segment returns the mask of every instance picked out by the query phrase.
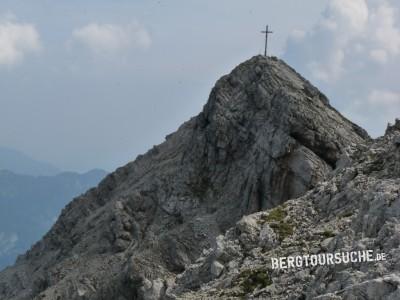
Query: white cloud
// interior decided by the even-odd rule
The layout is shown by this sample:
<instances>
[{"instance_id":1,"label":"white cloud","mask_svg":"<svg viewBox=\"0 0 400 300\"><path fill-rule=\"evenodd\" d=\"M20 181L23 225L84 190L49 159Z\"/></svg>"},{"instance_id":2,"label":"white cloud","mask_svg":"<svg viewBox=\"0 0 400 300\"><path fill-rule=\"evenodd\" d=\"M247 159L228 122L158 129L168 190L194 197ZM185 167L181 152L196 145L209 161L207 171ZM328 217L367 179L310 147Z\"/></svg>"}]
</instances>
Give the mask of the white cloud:
<instances>
[{"instance_id":1,"label":"white cloud","mask_svg":"<svg viewBox=\"0 0 400 300\"><path fill-rule=\"evenodd\" d=\"M6 254L15 247L18 240L18 235L14 233L9 234L3 233L5 232L0 232L0 255L4 255Z\"/></svg>"},{"instance_id":2,"label":"white cloud","mask_svg":"<svg viewBox=\"0 0 400 300\"><path fill-rule=\"evenodd\" d=\"M15 20L15 18L7 17L6 19L0 20L0 65L13 65L21 62L26 55L30 53L37 52L41 49L40 37L34 25L25 23L20 23Z\"/></svg>"},{"instance_id":3,"label":"white cloud","mask_svg":"<svg viewBox=\"0 0 400 300\"><path fill-rule=\"evenodd\" d=\"M294 29L290 34L290 39L297 40L295 41L299 41L303 40L306 36L306 32L303 30L298 29Z\"/></svg>"},{"instance_id":4,"label":"white cloud","mask_svg":"<svg viewBox=\"0 0 400 300\"><path fill-rule=\"evenodd\" d=\"M394 91L382 90L372 90L368 96L368 100L369 104L376 106L378 106L387 110L391 110L394 106L399 107L400 105L400 93L392 92Z\"/></svg>"},{"instance_id":5,"label":"white cloud","mask_svg":"<svg viewBox=\"0 0 400 300\"><path fill-rule=\"evenodd\" d=\"M345 30L341 36L343 38L347 38L347 37L363 31L368 21L369 10L365 0L331 0L328 4L328 6L325 12L325 16L322 20L320 26L326 29L336 31L340 31Z\"/></svg>"},{"instance_id":6,"label":"white cloud","mask_svg":"<svg viewBox=\"0 0 400 300\"><path fill-rule=\"evenodd\" d=\"M396 0L330 0L319 21L310 29L305 32L296 30L288 39L284 58L325 92L331 99L334 105L356 119L362 121L361 125L375 136L382 134L386 124L396 117L400 117L400 96L397 79L400 66L400 25L399 20L400 2Z\"/></svg>"},{"instance_id":7,"label":"white cloud","mask_svg":"<svg viewBox=\"0 0 400 300\"><path fill-rule=\"evenodd\" d=\"M323 63L316 61L312 61L308 63L308 67L313 77L319 80L324 81L328 81L334 78L339 77L343 70L343 66L344 54L343 50L339 49L335 49L337 50L333 51L326 61L322 62Z\"/></svg>"},{"instance_id":8,"label":"white cloud","mask_svg":"<svg viewBox=\"0 0 400 300\"><path fill-rule=\"evenodd\" d=\"M399 54L400 50L400 30L396 26L395 21L395 17L396 11L395 7L389 5L387 2L383 1L383 3L377 7L376 11L371 15L371 25L370 29L373 35L372 38L372 42L375 43L391 54L395 55Z\"/></svg>"},{"instance_id":9,"label":"white cloud","mask_svg":"<svg viewBox=\"0 0 400 300\"><path fill-rule=\"evenodd\" d=\"M400 30L396 23L397 8L385 0L331 0L328 5L320 21L308 32L299 39L298 30L289 38L287 52L298 52L298 58L304 60L304 64L315 79L327 82L340 79L346 71L359 67L361 60L382 64L388 63L392 59L400 54ZM366 55L362 55L361 49L365 50ZM313 58L318 51L317 59Z\"/></svg>"},{"instance_id":10,"label":"white cloud","mask_svg":"<svg viewBox=\"0 0 400 300\"><path fill-rule=\"evenodd\" d=\"M115 54L127 50L136 48L145 49L151 45L151 38L146 29L137 22L135 22L125 25L92 23L73 31L73 39L86 47L96 54Z\"/></svg>"},{"instance_id":11,"label":"white cloud","mask_svg":"<svg viewBox=\"0 0 400 300\"><path fill-rule=\"evenodd\" d=\"M382 49L374 49L372 50L371 50L369 54L370 54L371 59L379 63L384 64L388 61L388 54L386 50Z\"/></svg>"}]
</instances>

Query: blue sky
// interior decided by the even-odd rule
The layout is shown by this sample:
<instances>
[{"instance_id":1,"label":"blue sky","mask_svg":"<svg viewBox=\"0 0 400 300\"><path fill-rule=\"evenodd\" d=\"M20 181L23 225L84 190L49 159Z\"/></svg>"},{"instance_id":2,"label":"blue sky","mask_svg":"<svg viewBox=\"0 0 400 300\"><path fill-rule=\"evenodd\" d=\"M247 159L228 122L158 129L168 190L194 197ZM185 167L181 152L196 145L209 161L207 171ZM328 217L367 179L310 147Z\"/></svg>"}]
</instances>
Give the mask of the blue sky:
<instances>
[{"instance_id":1,"label":"blue sky","mask_svg":"<svg viewBox=\"0 0 400 300\"><path fill-rule=\"evenodd\" d=\"M375 136L382 134L387 123L400 114L400 92L396 77L399 64L400 41L398 2L386 0L314 0L300 1L292 0L236 1L232 0L210 1L177 1L173 0L147 1L74 1L36 1L2 0L0 7L0 145L15 148L41 160L49 161L63 169L82 171L96 167L111 170L131 160L155 144L162 142L165 136L201 110L215 81L241 62L263 51L263 38L260 32L268 22L274 32L271 39L270 52L286 60L329 96L332 104Z\"/></svg>"}]
</instances>

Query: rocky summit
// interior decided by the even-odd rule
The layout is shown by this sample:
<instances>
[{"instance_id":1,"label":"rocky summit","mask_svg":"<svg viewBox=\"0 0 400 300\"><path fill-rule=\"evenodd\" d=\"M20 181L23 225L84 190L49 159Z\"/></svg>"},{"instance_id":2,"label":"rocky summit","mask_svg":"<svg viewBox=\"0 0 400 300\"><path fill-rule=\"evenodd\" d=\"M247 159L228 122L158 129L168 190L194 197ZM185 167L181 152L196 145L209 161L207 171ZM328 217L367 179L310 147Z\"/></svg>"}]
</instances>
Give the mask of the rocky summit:
<instances>
[{"instance_id":1,"label":"rocky summit","mask_svg":"<svg viewBox=\"0 0 400 300\"><path fill-rule=\"evenodd\" d=\"M385 136L374 140L362 129L345 118L330 105L326 97L293 69L277 58L257 56L241 64L217 82L202 112L185 123L162 143L105 178L98 187L73 200L64 210L51 230L11 267L0 273L0 299L14 300L43 299L47 300L222 299L400 299L400 199L399 195L400 171L400 120L388 127ZM357 263L328 264L298 268L273 268L270 259L305 254L331 253L371 250L387 254L387 260Z\"/></svg>"}]
</instances>

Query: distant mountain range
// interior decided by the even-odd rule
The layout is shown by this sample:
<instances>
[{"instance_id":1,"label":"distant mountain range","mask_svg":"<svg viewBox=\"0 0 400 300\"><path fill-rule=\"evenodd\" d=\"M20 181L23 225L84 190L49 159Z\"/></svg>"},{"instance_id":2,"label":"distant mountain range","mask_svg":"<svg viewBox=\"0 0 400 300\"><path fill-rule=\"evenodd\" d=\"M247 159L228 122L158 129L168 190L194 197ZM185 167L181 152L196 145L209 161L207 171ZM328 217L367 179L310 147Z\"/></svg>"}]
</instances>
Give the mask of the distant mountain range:
<instances>
[{"instance_id":1,"label":"distant mountain range","mask_svg":"<svg viewBox=\"0 0 400 300\"><path fill-rule=\"evenodd\" d=\"M17 255L22 254L36 241L42 237L50 228L65 205L75 197L95 186L106 176L107 171L96 169L83 174L71 172L62 172L57 168L45 162L39 162L17 151L5 148L0 148L0 270L15 261Z\"/></svg>"},{"instance_id":2,"label":"distant mountain range","mask_svg":"<svg viewBox=\"0 0 400 300\"><path fill-rule=\"evenodd\" d=\"M0 147L0 170L9 170L15 173L27 175L38 176L50 176L55 175L61 172L61 170L49 163L36 160L21 152L10 148L4 147Z\"/></svg>"}]
</instances>

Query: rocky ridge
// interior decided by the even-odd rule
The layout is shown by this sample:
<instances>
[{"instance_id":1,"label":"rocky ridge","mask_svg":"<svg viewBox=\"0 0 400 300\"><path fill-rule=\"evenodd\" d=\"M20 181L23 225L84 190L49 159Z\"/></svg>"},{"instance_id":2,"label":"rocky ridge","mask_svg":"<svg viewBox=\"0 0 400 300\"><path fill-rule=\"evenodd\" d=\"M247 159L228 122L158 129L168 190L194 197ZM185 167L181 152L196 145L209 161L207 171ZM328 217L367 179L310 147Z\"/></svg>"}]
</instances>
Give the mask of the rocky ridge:
<instances>
[{"instance_id":1,"label":"rocky ridge","mask_svg":"<svg viewBox=\"0 0 400 300\"><path fill-rule=\"evenodd\" d=\"M389 126L385 136L360 147L345 158L346 163L331 173L327 180L319 183L315 188L299 198L288 201L273 209L245 216L224 235L218 236L216 247L205 250L200 258L177 277L176 285L171 291L175 299L303 299L337 300L366 299L375 300L382 299L389 300L400 299L400 196L400 119L394 125ZM326 253L335 253L365 250L372 250L376 253L385 253L387 260L367 262L352 262L341 264L284 269L272 268L271 258Z\"/></svg>"},{"instance_id":2,"label":"rocky ridge","mask_svg":"<svg viewBox=\"0 0 400 300\"><path fill-rule=\"evenodd\" d=\"M240 65L217 82L202 112L184 124L163 143L106 177L98 187L75 199L65 209L49 233L11 267L0 273L0 298L12 300L43 299L49 300L100 299L166 299L171 298L216 299L215 288L226 290L219 298L265 295L280 297L285 294L263 290L271 287L291 291L285 288L285 278L291 280L290 274L278 278L282 281L272 285L273 277L263 277L263 286L241 285L235 274L245 271L242 258L248 259L249 270L244 277L252 275L252 266L262 266L261 258L267 258L269 251L279 251L282 244L295 238L306 239L319 224L321 218L330 218L329 206L342 205L343 199L337 203L331 201L337 191L332 188L331 197L318 198L316 191L339 176L372 141L365 131L342 116L330 106L327 98L280 59L256 56ZM272 226L268 217L275 208L284 218ZM310 287L309 297L328 291L318 287L318 278L313 278L316 288ZM217 253L221 247L227 249L233 247L223 260ZM250 251L256 254L254 262L246 256ZM300 293L299 288L292 287L293 293ZM257 251L266 252L259 257ZM319 193L324 197L325 189Z\"/></svg>"}]
</instances>

